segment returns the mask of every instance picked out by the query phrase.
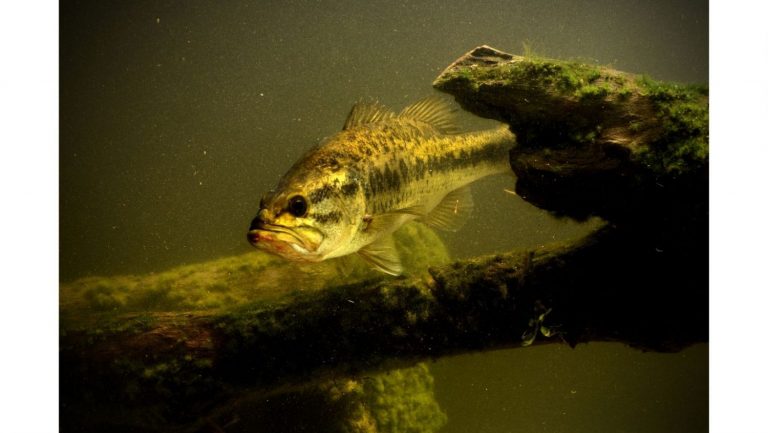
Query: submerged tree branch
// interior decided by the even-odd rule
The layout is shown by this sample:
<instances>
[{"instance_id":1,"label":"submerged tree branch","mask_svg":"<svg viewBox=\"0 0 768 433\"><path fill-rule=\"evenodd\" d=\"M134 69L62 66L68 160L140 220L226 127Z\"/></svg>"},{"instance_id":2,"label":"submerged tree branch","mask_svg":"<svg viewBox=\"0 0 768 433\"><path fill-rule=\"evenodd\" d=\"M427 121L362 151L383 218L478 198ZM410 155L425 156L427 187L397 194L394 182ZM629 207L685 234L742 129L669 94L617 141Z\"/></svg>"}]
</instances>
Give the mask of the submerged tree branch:
<instances>
[{"instance_id":1,"label":"submerged tree branch","mask_svg":"<svg viewBox=\"0 0 768 433\"><path fill-rule=\"evenodd\" d=\"M639 221L657 216L661 210L668 214L693 211L698 217L705 216L708 185L708 87L700 85L685 85L655 81L646 76L631 74L601 66L529 56L516 56L482 45L467 53L443 71L433 84L438 89L451 94L466 109L478 115L506 122L517 137L518 146L510 154L511 166L518 178L517 191L520 196L538 207L577 219L596 215L614 223Z\"/></svg>"},{"instance_id":2,"label":"submerged tree branch","mask_svg":"<svg viewBox=\"0 0 768 433\"><path fill-rule=\"evenodd\" d=\"M87 407L106 405L137 406L143 413L147 406L156 407L163 420L183 423L248 389L268 389L334 375L349 375L388 367L412 365L419 360L472 350L522 346L525 338L538 331L535 343L558 342L619 341L648 350L675 350L707 339L707 296L690 296L706 285L706 274L697 269L680 269L680 263L690 263L677 251L627 251L625 245L638 242L607 227L579 244L490 256L430 269L429 276L373 280L316 291L296 293L276 302L259 302L221 313L161 312L121 317L119 327L96 336L86 331L67 333L62 342L62 391L87 391L94 399ZM667 268L677 271L666 275L652 270ZM553 333L549 338L541 335L542 326Z\"/></svg>"}]
</instances>

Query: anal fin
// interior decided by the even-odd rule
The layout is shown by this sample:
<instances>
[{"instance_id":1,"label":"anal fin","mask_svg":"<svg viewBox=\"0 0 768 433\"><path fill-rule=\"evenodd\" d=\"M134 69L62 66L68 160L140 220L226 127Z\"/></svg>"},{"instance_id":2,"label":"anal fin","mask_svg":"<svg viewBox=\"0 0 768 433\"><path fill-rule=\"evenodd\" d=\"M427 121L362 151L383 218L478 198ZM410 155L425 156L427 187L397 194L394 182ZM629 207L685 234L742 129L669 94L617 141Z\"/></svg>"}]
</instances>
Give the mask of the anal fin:
<instances>
[{"instance_id":1,"label":"anal fin","mask_svg":"<svg viewBox=\"0 0 768 433\"><path fill-rule=\"evenodd\" d=\"M474 205L469 187L465 186L448 193L443 199L430 213L423 217L423 222L432 227L448 231L456 231L462 227L471 215Z\"/></svg>"},{"instance_id":2,"label":"anal fin","mask_svg":"<svg viewBox=\"0 0 768 433\"><path fill-rule=\"evenodd\" d=\"M399 255L395 247L393 237L389 234L378 239L372 243L358 250L358 254L374 268L385 273L396 276L402 274L402 266Z\"/></svg>"}]
</instances>

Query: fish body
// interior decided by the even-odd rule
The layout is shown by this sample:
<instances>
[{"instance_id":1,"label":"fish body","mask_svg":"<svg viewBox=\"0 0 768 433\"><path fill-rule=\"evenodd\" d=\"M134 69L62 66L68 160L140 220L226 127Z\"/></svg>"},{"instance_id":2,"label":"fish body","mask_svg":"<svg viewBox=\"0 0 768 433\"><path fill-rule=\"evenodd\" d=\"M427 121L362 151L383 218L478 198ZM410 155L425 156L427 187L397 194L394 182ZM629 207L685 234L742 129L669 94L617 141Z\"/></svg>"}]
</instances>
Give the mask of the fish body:
<instances>
[{"instance_id":1,"label":"fish body","mask_svg":"<svg viewBox=\"0 0 768 433\"><path fill-rule=\"evenodd\" d=\"M391 233L407 222L418 218L437 229L456 230L465 221L473 206L467 185L485 176L509 171L508 152L515 144L515 138L506 125L490 130L458 134L453 124L453 108L442 99L431 97L416 102L397 114L377 103L359 103L353 107L342 131L324 140L295 163L280 181L276 189L263 197L257 217L253 220L247 237L254 246L291 260L312 262L358 253L378 270L395 275L401 272L400 262L392 243Z\"/></svg>"}]
</instances>

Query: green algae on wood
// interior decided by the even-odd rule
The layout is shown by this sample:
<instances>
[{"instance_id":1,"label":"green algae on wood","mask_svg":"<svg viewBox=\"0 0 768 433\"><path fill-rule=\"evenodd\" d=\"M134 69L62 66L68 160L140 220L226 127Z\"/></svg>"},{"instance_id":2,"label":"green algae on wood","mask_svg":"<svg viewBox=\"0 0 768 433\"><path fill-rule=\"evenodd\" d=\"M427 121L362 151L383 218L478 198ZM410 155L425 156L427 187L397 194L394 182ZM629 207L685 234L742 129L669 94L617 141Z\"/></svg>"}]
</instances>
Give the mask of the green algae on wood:
<instances>
[{"instance_id":1,"label":"green algae on wood","mask_svg":"<svg viewBox=\"0 0 768 433\"><path fill-rule=\"evenodd\" d=\"M657 81L642 76L636 79L639 94L648 98L652 103L655 115L657 132L650 140L650 144L640 150L639 159L656 172L667 172L675 174L698 169L708 162L708 87L701 85L682 85Z\"/></svg>"},{"instance_id":2,"label":"green algae on wood","mask_svg":"<svg viewBox=\"0 0 768 433\"><path fill-rule=\"evenodd\" d=\"M533 344L552 342L621 341L654 350L675 350L706 338L706 314L703 319L685 287L701 285L700 276L686 266L685 252L672 250L661 256L652 249L631 250L624 255L615 254L617 246L634 245L647 234L629 235L606 229L580 242L476 258L430 268L429 273L397 278L381 277L319 290L291 291L282 298L251 302L222 311L194 312L148 312L136 317L124 316L123 321L141 320L140 327L106 328L97 340L78 330L61 337L62 397L69 405L63 416L74 423L86 410L104 414L105 419L90 420L97 426L111 425L118 418L168 431L168 426L189 426L205 413L255 391L267 396L281 389L410 366L422 360L465 351L524 346L524 336L531 334L531 321L549 309L544 326L557 332L538 337ZM660 283L649 269L674 264L685 272Z\"/></svg>"},{"instance_id":3,"label":"green algae on wood","mask_svg":"<svg viewBox=\"0 0 768 433\"><path fill-rule=\"evenodd\" d=\"M85 414L96 431L102 426L123 423L165 431L172 426L188 423L208 407L242 392L243 386L236 376L229 379L223 365L236 359L238 341L249 335L274 335L274 344L290 344L293 317L281 315L284 307L294 302L309 307L304 313L319 317L327 312L312 306L314 299L326 290L334 293L333 287L358 284L371 279L381 280L381 275L361 260L348 260L343 263L332 261L311 265L290 263L259 252L178 267L159 273L110 277L90 277L60 285L60 326L62 417L64 425L81 427ZM395 243L401 255L407 276L425 274L427 267L448 262L448 252L440 239L430 228L418 223L405 225L395 233ZM271 374L278 379L295 370L276 368ZM245 375L243 383L253 383L259 379ZM270 377L270 371L263 370L265 377ZM287 340L281 343L281 332Z\"/></svg>"},{"instance_id":4,"label":"green algae on wood","mask_svg":"<svg viewBox=\"0 0 768 433\"><path fill-rule=\"evenodd\" d=\"M269 433L277 431L285 433L302 432L350 433L436 433L447 422L447 416L436 401L434 391L434 380L426 363L420 363L410 367L350 377L332 379L271 393L267 397L263 394L249 395L222 409L210 417L208 423L222 428L237 419L238 430L256 433Z\"/></svg>"},{"instance_id":5,"label":"green algae on wood","mask_svg":"<svg viewBox=\"0 0 768 433\"><path fill-rule=\"evenodd\" d=\"M594 141L627 146L633 155L665 153L653 170L660 172L679 172L705 162L708 155L708 94L706 86L666 83L602 66L538 57L515 56L485 46L476 48L443 71L433 84L438 89L453 94L461 104L475 113L507 122L523 147L548 147L587 144ZM678 143L686 145L684 150L677 149Z\"/></svg>"},{"instance_id":6,"label":"green algae on wood","mask_svg":"<svg viewBox=\"0 0 768 433\"><path fill-rule=\"evenodd\" d=\"M517 137L518 146L510 154L511 165L518 177L518 194L539 207L579 219L595 215L612 220L632 218L641 207L648 207L656 195L663 196L662 201L673 203L677 194L685 194L689 185L705 182L708 165L708 96L706 86L666 83L602 66L530 56L516 56L482 45L464 55L443 71L433 84L438 89L452 94L463 107L476 114L506 122Z\"/></svg>"},{"instance_id":7,"label":"green algae on wood","mask_svg":"<svg viewBox=\"0 0 768 433\"><path fill-rule=\"evenodd\" d=\"M259 251L254 251L242 255L222 258L203 263L184 265L160 272L146 275L128 275L108 277L88 277L62 284L60 291L60 307L64 329L76 327L79 320L98 315L108 318L123 314L157 311L211 311L231 308L258 300L264 301L278 298L295 290L316 290L379 276L361 259L351 257L343 261L333 260L315 264L291 263ZM413 223L404 226L393 235L407 275L422 272L429 266L447 263L449 259L445 246L433 230L420 223Z\"/></svg>"}]
</instances>

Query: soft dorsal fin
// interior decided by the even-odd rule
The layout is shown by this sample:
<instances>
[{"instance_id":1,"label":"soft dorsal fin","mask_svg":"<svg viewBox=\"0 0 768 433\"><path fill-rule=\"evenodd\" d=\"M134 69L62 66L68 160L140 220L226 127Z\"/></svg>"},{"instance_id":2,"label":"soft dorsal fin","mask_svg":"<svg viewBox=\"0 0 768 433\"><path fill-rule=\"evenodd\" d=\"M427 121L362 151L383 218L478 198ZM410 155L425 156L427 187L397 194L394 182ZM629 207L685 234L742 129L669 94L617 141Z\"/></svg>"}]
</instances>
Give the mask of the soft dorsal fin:
<instances>
[{"instance_id":1,"label":"soft dorsal fin","mask_svg":"<svg viewBox=\"0 0 768 433\"><path fill-rule=\"evenodd\" d=\"M423 222L432 227L449 231L457 231L465 224L472 212L474 205L469 187L465 186L449 193L442 200L430 213L423 217Z\"/></svg>"},{"instance_id":2,"label":"soft dorsal fin","mask_svg":"<svg viewBox=\"0 0 768 433\"><path fill-rule=\"evenodd\" d=\"M395 113L385 106L375 101L358 101L352 108L344 124L343 131L357 126L380 121L390 119L395 117Z\"/></svg>"},{"instance_id":3,"label":"soft dorsal fin","mask_svg":"<svg viewBox=\"0 0 768 433\"><path fill-rule=\"evenodd\" d=\"M429 96L418 101L401 110L403 111L397 116L402 119L409 119L429 124L444 134L456 134L458 131L455 114L457 111L456 107L446 100L437 96Z\"/></svg>"},{"instance_id":4,"label":"soft dorsal fin","mask_svg":"<svg viewBox=\"0 0 768 433\"><path fill-rule=\"evenodd\" d=\"M385 273L396 276L402 273L402 267L398 252L395 247L392 235L386 235L358 250L358 254L374 268Z\"/></svg>"}]
</instances>

